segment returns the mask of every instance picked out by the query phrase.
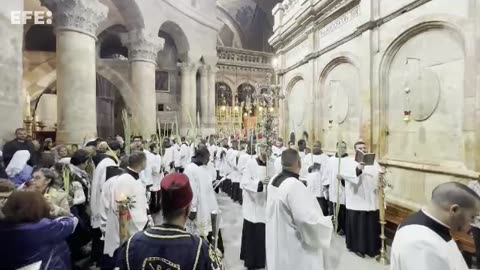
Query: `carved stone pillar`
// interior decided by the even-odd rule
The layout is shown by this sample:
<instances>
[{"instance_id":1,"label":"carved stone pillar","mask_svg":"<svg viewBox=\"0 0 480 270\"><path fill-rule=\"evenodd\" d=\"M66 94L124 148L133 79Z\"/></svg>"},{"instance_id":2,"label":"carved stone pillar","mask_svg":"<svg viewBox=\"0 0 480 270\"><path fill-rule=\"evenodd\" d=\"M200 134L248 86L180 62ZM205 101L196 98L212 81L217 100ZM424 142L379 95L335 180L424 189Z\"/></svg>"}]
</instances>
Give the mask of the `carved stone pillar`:
<instances>
[{"instance_id":1,"label":"carved stone pillar","mask_svg":"<svg viewBox=\"0 0 480 270\"><path fill-rule=\"evenodd\" d=\"M180 133L184 136L188 134L190 137L193 133L192 125L195 126L196 120L196 65L191 63L183 63L178 65L181 69L181 107L180 105L181 114Z\"/></svg>"},{"instance_id":2,"label":"carved stone pillar","mask_svg":"<svg viewBox=\"0 0 480 270\"><path fill-rule=\"evenodd\" d=\"M201 109L200 116L201 114L201 119L202 135L206 137L206 130L209 126L210 117L209 106L209 94L210 90L208 78L208 70L207 66L201 66L199 70L200 72L200 88L201 92L200 93Z\"/></svg>"},{"instance_id":3,"label":"carved stone pillar","mask_svg":"<svg viewBox=\"0 0 480 270\"><path fill-rule=\"evenodd\" d=\"M215 87L216 81L216 74L218 70L216 66L212 65L211 64L208 68L208 79L209 89L208 93L209 119L208 121L209 133L213 134L216 133L216 91Z\"/></svg>"},{"instance_id":4,"label":"carved stone pillar","mask_svg":"<svg viewBox=\"0 0 480 270\"><path fill-rule=\"evenodd\" d=\"M96 136L97 131L96 110L96 64L95 53L96 31L99 23L107 17L108 7L102 4L97 0L42 0L42 4L53 12L57 43L57 104L58 118L57 143L82 143L86 137L90 138Z\"/></svg>"},{"instance_id":5,"label":"carved stone pillar","mask_svg":"<svg viewBox=\"0 0 480 270\"><path fill-rule=\"evenodd\" d=\"M151 134L156 134L157 111L156 108L155 73L157 61L157 52L162 49L164 44L164 40L153 33L149 32L144 29L131 30L127 35L122 37L124 43L129 47L130 77L135 94L136 103L134 107L134 112L135 126L140 134L145 138L150 138Z\"/></svg>"}]
</instances>

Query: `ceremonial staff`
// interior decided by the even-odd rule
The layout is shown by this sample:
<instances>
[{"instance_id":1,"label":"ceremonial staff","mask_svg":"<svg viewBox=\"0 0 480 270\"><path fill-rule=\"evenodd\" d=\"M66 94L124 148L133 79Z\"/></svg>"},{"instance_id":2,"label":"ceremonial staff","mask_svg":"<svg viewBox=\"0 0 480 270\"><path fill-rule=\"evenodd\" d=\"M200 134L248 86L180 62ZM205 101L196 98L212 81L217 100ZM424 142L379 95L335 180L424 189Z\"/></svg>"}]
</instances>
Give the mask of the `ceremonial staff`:
<instances>
[{"instance_id":1,"label":"ceremonial staff","mask_svg":"<svg viewBox=\"0 0 480 270\"><path fill-rule=\"evenodd\" d=\"M386 247L385 224L386 226L385 213L385 189L387 185L385 178L385 173L383 167L379 173L379 181L378 185L379 195L379 208L380 214L379 212L380 220L379 220L381 227L381 236L380 234L381 242L381 248L380 253L381 254L376 257L377 262L378 262L384 265L388 265L390 263L387 256Z\"/></svg>"},{"instance_id":2,"label":"ceremonial staff","mask_svg":"<svg viewBox=\"0 0 480 270\"><path fill-rule=\"evenodd\" d=\"M334 232L336 233L338 229L338 219L340 208L340 190L341 180L338 179L338 175L340 175L341 171L341 159L344 154L343 150L341 146L344 142L339 142L337 146L338 164L337 175L337 179L336 198L334 222Z\"/></svg>"}]
</instances>

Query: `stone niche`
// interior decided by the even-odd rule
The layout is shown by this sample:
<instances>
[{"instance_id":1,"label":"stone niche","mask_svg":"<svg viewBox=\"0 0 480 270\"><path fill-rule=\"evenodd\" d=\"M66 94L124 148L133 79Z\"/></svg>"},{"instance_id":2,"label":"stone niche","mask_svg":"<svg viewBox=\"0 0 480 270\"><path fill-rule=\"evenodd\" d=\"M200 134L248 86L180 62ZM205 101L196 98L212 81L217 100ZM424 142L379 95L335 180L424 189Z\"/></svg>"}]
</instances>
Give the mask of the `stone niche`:
<instances>
[{"instance_id":1,"label":"stone niche","mask_svg":"<svg viewBox=\"0 0 480 270\"><path fill-rule=\"evenodd\" d=\"M394 54L387 74L385 104L386 125L388 132L385 150L386 158L407 161L438 164L455 162L464 163L463 120L464 92L464 54L461 41L454 32L446 29L432 29L415 35L406 41ZM407 111L410 111L410 119L404 119Z\"/></svg>"},{"instance_id":2,"label":"stone niche","mask_svg":"<svg viewBox=\"0 0 480 270\"><path fill-rule=\"evenodd\" d=\"M288 107L288 132L294 132L296 140L301 139L305 131L311 136L312 111L310 106L308 100L309 93L304 80L299 78L293 80L293 84L290 89L289 93L287 97Z\"/></svg>"},{"instance_id":3,"label":"stone niche","mask_svg":"<svg viewBox=\"0 0 480 270\"><path fill-rule=\"evenodd\" d=\"M382 144L382 159L401 166L387 167L386 180L394 187L387 195L388 200L412 208L419 208L430 200L432 190L439 184L449 181L458 181L466 183L466 179L443 173L426 172L423 168L434 168L439 171L466 171L465 156L464 103L464 50L461 37L455 32L446 27L427 27L425 30L415 29L398 41L386 55L386 64L381 69L383 81L380 89L382 106L383 126L387 130L385 140ZM405 111L410 111L410 118L405 120Z\"/></svg>"},{"instance_id":4,"label":"stone niche","mask_svg":"<svg viewBox=\"0 0 480 270\"><path fill-rule=\"evenodd\" d=\"M322 73L320 86L321 118L321 127L323 135L323 144L326 151L335 152L337 141L345 141L349 151L352 151L353 144L359 139L360 123L360 101L359 103L360 81L358 71L354 65L344 59L339 62L335 60L332 65L327 66Z\"/></svg>"}]
</instances>

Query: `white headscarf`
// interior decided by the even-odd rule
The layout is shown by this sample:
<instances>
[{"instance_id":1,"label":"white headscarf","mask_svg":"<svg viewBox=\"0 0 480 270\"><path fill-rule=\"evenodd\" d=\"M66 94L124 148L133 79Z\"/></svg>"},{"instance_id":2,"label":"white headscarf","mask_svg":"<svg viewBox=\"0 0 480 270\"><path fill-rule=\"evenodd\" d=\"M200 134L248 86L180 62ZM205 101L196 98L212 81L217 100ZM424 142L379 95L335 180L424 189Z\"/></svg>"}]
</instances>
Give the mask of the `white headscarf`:
<instances>
[{"instance_id":1,"label":"white headscarf","mask_svg":"<svg viewBox=\"0 0 480 270\"><path fill-rule=\"evenodd\" d=\"M27 150L22 150L15 152L15 153L12 158L6 169L6 172L9 177L14 177L20 173L24 168L26 164L30 158L30 152Z\"/></svg>"}]
</instances>

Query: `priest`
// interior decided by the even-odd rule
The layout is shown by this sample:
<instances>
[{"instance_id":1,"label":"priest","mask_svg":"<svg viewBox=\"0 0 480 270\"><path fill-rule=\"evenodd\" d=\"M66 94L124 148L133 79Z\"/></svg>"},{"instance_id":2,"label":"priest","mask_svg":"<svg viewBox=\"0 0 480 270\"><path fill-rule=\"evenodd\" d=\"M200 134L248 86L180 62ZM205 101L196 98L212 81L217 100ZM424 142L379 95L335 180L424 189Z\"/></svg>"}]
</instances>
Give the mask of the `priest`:
<instances>
[{"instance_id":1,"label":"priest","mask_svg":"<svg viewBox=\"0 0 480 270\"><path fill-rule=\"evenodd\" d=\"M346 244L348 249L363 258L366 254L371 257L378 255L381 248L378 195L378 187L379 177L383 172L379 164L375 161L373 165L366 166L365 164L356 162L352 165L357 177L341 177L345 180L346 214ZM355 151L367 153L367 147L364 142L360 141L355 143L354 147Z\"/></svg>"},{"instance_id":2,"label":"priest","mask_svg":"<svg viewBox=\"0 0 480 270\"><path fill-rule=\"evenodd\" d=\"M271 158L274 160L280 157L281 157L282 152L287 149L283 144L283 139L281 138L277 138L275 145L272 145L272 154Z\"/></svg>"},{"instance_id":3,"label":"priest","mask_svg":"<svg viewBox=\"0 0 480 270\"><path fill-rule=\"evenodd\" d=\"M111 262L105 263L108 269L113 269L113 256L115 251L121 244L119 234L118 201L131 199L131 207L129 207L129 212L130 220L127 227L128 235L132 235L139 231L141 231L147 226L148 218L147 214L148 206L145 187L140 181L140 172L145 169L147 160L145 154L139 151L135 151L129 155L127 172L108 181L115 181L110 184L110 196L107 207L107 220L105 234L105 244L104 251L105 257L104 262Z\"/></svg>"},{"instance_id":4,"label":"priest","mask_svg":"<svg viewBox=\"0 0 480 270\"><path fill-rule=\"evenodd\" d=\"M212 183L213 181L213 175L207 166L210 158L208 149L204 144L200 144L197 148L192 162L186 167L184 172L187 176L192 187L193 195L190 217L191 222L188 225L188 231L197 235L212 238L213 232L211 218L211 213L218 213L219 209Z\"/></svg>"},{"instance_id":5,"label":"priest","mask_svg":"<svg viewBox=\"0 0 480 270\"><path fill-rule=\"evenodd\" d=\"M407 218L401 223L395 235L392 246L391 255L391 270L467 270L468 268L464 259L457 245L451 236L451 232L468 232L470 228L470 224L479 211L480 197L472 190L465 185L457 182L449 182L438 185L433 191L431 202L427 207Z\"/></svg>"},{"instance_id":6,"label":"priest","mask_svg":"<svg viewBox=\"0 0 480 270\"><path fill-rule=\"evenodd\" d=\"M329 158L329 156L324 153L323 154L321 142L318 141L313 144L313 148L312 153L307 154L304 160L304 164L307 168L308 173L307 178L307 188L317 199L322 210L324 216L328 216L328 202L325 196L326 190L322 183L322 176L326 168Z\"/></svg>"},{"instance_id":7,"label":"priest","mask_svg":"<svg viewBox=\"0 0 480 270\"><path fill-rule=\"evenodd\" d=\"M246 162L245 169L242 174L241 187L243 190L243 203L242 207L243 217L243 225L241 245L240 259L244 261L244 264L247 269L258 269L265 268L266 260L265 237L265 217L266 195L264 187L264 182L267 176L266 171L267 154L264 149L260 151L256 158L249 158ZM249 146L247 150L254 148Z\"/></svg>"},{"instance_id":8,"label":"priest","mask_svg":"<svg viewBox=\"0 0 480 270\"><path fill-rule=\"evenodd\" d=\"M164 175L175 172L175 149L172 143L169 138L165 138L163 142L164 153L162 159L162 171Z\"/></svg>"},{"instance_id":9,"label":"priest","mask_svg":"<svg viewBox=\"0 0 480 270\"><path fill-rule=\"evenodd\" d=\"M268 186L268 192L266 210L266 253L268 269L283 270L299 269L304 270L326 270L323 251L330 247L333 223L329 217L324 217L316 199L299 180L299 173L301 169L301 161L298 151L289 148L282 153L282 172L271 180Z\"/></svg>"},{"instance_id":10,"label":"priest","mask_svg":"<svg viewBox=\"0 0 480 270\"><path fill-rule=\"evenodd\" d=\"M330 157L326 165L325 170L322 176L322 183L328 190L329 210L329 214L335 215L338 234L342 236L345 235L346 225L346 209L345 205L346 201L345 194L345 179L350 178L356 178L356 174L355 170L356 164L354 159L349 157L346 152L347 146L345 142L339 142L337 145L337 152L334 157ZM338 207L338 213L336 212Z\"/></svg>"},{"instance_id":11,"label":"priest","mask_svg":"<svg viewBox=\"0 0 480 270\"><path fill-rule=\"evenodd\" d=\"M94 262L100 265L104 247L101 227L102 219L102 210L104 206L101 199L103 185L108 178L107 177L108 167L118 167L118 156L120 155L121 147L119 143L115 141L109 143L109 147L113 152L109 151L106 153L106 157L100 161L96 167L93 175L90 193L91 224L92 228L92 250L91 254L93 263Z\"/></svg>"},{"instance_id":12,"label":"priest","mask_svg":"<svg viewBox=\"0 0 480 270\"><path fill-rule=\"evenodd\" d=\"M191 162L190 157L190 147L188 143L187 142L185 137L181 137L181 144L179 150L179 160L180 164L178 169L177 170L178 172L183 173L184 170L187 165Z\"/></svg>"}]
</instances>

